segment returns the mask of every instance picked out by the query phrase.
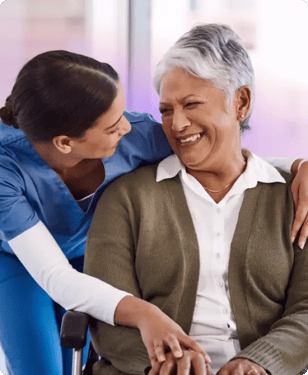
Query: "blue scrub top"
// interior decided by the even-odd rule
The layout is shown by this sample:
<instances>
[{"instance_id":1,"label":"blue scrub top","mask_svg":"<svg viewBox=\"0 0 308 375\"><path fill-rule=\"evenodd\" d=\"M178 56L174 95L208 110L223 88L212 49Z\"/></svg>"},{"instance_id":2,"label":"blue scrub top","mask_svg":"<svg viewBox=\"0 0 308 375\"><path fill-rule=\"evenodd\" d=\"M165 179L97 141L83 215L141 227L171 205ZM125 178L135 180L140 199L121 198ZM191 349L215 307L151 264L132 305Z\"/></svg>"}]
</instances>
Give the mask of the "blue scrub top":
<instances>
[{"instance_id":1,"label":"blue scrub top","mask_svg":"<svg viewBox=\"0 0 308 375\"><path fill-rule=\"evenodd\" d=\"M134 112L125 112L125 116L132 126L131 132L124 136L120 141L115 153L109 158L103 160L106 172L106 177L102 186L96 191L86 212L83 211L64 183L54 170L40 157L24 133L20 130L0 123L0 251L14 253L7 242L41 221L45 224L68 259L84 255L86 237L96 205L102 193L108 184L117 177L129 172L142 165L156 163L171 154L171 150L168 144L160 124L153 119L151 115Z\"/></svg>"}]
</instances>

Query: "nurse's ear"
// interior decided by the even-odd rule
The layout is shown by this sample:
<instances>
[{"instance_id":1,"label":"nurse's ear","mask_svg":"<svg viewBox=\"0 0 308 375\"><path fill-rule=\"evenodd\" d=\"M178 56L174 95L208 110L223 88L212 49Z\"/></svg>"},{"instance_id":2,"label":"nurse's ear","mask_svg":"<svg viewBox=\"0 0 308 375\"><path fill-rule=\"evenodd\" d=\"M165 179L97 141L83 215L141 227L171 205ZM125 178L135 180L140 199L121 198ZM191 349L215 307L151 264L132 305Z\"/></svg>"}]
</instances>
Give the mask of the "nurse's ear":
<instances>
[{"instance_id":1,"label":"nurse's ear","mask_svg":"<svg viewBox=\"0 0 308 375\"><path fill-rule=\"evenodd\" d=\"M53 138L52 141L53 144L57 150L65 154L69 154L72 150L72 139L65 135L60 135Z\"/></svg>"}]
</instances>

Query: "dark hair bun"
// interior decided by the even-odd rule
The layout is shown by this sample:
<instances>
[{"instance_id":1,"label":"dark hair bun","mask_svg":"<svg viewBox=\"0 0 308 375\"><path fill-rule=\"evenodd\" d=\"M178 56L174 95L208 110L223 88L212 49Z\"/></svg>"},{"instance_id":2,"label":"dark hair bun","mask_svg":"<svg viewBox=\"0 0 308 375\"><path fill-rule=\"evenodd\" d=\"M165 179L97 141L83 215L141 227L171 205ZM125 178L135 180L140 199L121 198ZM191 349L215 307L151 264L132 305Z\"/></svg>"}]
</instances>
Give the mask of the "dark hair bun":
<instances>
[{"instance_id":1,"label":"dark hair bun","mask_svg":"<svg viewBox=\"0 0 308 375\"><path fill-rule=\"evenodd\" d=\"M110 65L98 61L92 58L67 51L58 50L41 53L26 63L18 74L10 95L6 100L5 105L0 111L0 117L5 124L21 129L31 142L51 142L55 136L64 135L73 138L80 138L84 136L85 132L96 124L96 120L110 108L117 95L119 77L117 73Z\"/></svg>"},{"instance_id":2,"label":"dark hair bun","mask_svg":"<svg viewBox=\"0 0 308 375\"><path fill-rule=\"evenodd\" d=\"M12 103L11 96L10 96L6 99L6 103L5 106L0 109L0 117L2 121L5 125L9 125L14 127L18 129L19 128L17 123L16 120L15 116L14 116Z\"/></svg>"}]
</instances>

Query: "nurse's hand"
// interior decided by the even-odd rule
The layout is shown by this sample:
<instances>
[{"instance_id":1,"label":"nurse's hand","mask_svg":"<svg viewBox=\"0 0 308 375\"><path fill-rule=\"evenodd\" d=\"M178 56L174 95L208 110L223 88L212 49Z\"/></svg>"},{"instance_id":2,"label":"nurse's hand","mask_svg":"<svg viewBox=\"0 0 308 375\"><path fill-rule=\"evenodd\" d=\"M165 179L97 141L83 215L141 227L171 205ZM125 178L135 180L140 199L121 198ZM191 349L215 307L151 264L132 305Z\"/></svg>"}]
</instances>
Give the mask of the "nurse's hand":
<instances>
[{"instance_id":1,"label":"nurse's hand","mask_svg":"<svg viewBox=\"0 0 308 375\"><path fill-rule=\"evenodd\" d=\"M291 190L295 207L295 217L292 228L291 235L291 239L293 243L298 235L298 244L300 248L303 248L307 239L308 235L308 161L303 162L298 171L298 166L301 159L295 161L292 167L292 172L295 176L291 188Z\"/></svg>"},{"instance_id":2,"label":"nurse's hand","mask_svg":"<svg viewBox=\"0 0 308 375\"><path fill-rule=\"evenodd\" d=\"M184 348L192 350L203 358L203 361L209 362L210 359L197 342L183 331L181 327L154 305L150 305L150 311L140 321L138 327L141 332L142 339L146 347L150 357L152 368L156 362L162 363L171 355L166 352L170 352L175 359L183 358L185 352Z\"/></svg>"},{"instance_id":3,"label":"nurse's hand","mask_svg":"<svg viewBox=\"0 0 308 375\"><path fill-rule=\"evenodd\" d=\"M188 375L192 374L197 375L212 375L208 361L205 360L204 356L197 352L196 351L183 349L183 354L181 358L175 358L171 352L166 354L166 359L163 363L161 362L155 362L150 370L149 375Z\"/></svg>"},{"instance_id":4,"label":"nurse's hand","mask_svg":"<svg viewBox=\"0 0 308 375\"><path fill-rule=\"evenodd\" d=\"M217 374L218 375L267 375L265 371L262 367L255 363L247 359L238 358L229 362L221 368Z\"/></svg>"},{"instance_id":5,"label":"nurse's hand","mask_svg":"<svg viewBox=\"0 0 308 375\"><path fill-rule=\"evenodd\" d=\"M156 306L141 299L128 295L123 298L119 303L116 309L114 319L115 324L119 324L130 327L136 327L140 330L142 339L148 352L153 367L156 362L164 362L166 359L166 353L171 352L175 359L183 357L183 349L191 349L199 353L204 359L208 361L208 357L197 342L183 331L182 328Z\"/></svg>"}]
</instances>

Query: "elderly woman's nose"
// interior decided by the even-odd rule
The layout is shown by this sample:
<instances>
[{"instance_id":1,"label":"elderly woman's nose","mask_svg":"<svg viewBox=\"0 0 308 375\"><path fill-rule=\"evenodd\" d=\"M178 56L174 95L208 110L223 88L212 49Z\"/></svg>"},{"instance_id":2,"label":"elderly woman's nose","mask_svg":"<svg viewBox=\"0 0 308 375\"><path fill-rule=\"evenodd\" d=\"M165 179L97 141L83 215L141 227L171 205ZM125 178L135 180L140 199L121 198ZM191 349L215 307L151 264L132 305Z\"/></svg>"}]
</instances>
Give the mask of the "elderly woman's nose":
<instances>
[{"instance_id":1,"label":"elderly woman's nose","mask_svg":"<svg viewBox=\"0 0 308 375\"><path fill-rule=\"evenodd\" d=\"M190 125L190 122L186 115L181 111L174 111L172 125L172 129L176 131L181 131L185 128Z\"/></svg>"}]
</instances>

